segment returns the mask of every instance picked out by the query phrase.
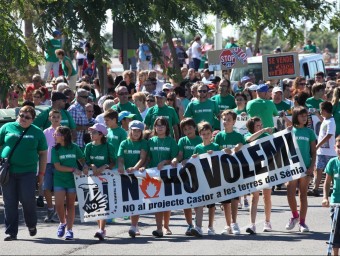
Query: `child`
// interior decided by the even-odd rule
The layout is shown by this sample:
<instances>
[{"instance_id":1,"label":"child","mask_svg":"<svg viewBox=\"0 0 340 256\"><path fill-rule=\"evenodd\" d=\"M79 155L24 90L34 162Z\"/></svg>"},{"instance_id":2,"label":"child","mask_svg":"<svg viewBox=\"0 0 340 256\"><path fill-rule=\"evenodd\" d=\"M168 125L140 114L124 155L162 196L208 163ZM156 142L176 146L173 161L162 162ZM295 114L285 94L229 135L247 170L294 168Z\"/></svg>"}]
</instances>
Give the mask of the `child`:
<instances>
[{"instance_id":1,"label":"child","mask_svg":"<svg viewBox=\"0 0 340 256\"><path fill-rule=\"evenodd\" d=\"M203 143L201 137L197 136L195 132L196 128L196 122L191 118L185 118L180 122L180 126L181 132L186 136L180 139L178 143L179 151L177 156L172 160L171 165L175 168L180 161L184 167L187 161L193 154L194 149L198 144ZM188 226L184 235L191 236L191 229L193 228L192 219L192 209L190 208L188 209L184 209L185 218L187 222Z\"/></svg>"},{"instance_id":2,"label":"child","mask_svg":"<svg viewBox=\"0 0 340 256\"><path fill-rule=\"evenodd\" d=\"M132 173L140 168L144 165L146 159L147 153L147 141L143 139L144 124L137 120L135 120L129 123L129 134L128 138L121 143L118 152L118 172L122 174L126 171L128 173ZM131 216L131 226L128 233L133 239L136 235L140 235L140 232L138 226L139 215Z\"/></svg>"},{"instance_id":3,"label":"child","mask_svg":"<svg viewBox=\"0 0 340 256\"><path fill-rule=\"evenodd\" d=\"M92 169L93 175L97 176L107 169L113 169L115 165L116 156L114 152L116 152L111 144L107 143L106 136L108 132L105 126L98 123L88 128L91 138L92 142L88 143L85 147L84 154L85 154L86 166ZM95 233L94 237L102 241L105 238L106 232L105 228L106 222L105 220L98 220L97 222L100 229ZM87 175L88 173L88 168L84 168L84 174Z\"/></svg>"},{"instance_id":4,"label":"child","mask_svg":"<svg viewBox=\"0 0 340 256\"><path fill-rule=\"evenodd\" d=\"M331 159L327 164L325 169L326 177L324 184L323 192L323 196L322 207L328 207L332 204L340 204L339 191L339 179L340 169L340 136L338 136L335 143L334 148L337 156ZM337 223L334 234L333 245L333 255L339 255L340 241L340 231L339 233L340 225L340 215L338 215ZM329 202L328 196L329 194L331 183L333 183L333 191L331 195L331 202ZM334 208L330 209L333 213Z\"/></svg>"},{"instance_id":5,"label":"child","mask_svg":"<svg viewBox=\"0 0 340 256\"><path fill-rule=\"evenodd\" d=\"M236 122L237 114L231 110L224 110L221 115L221 118L223 122L224 130L218 133L213 141L227 154L231 154L240 150L245 143L245 141L242 134L238 133L239 132L234 131L234 126ZM239 197L230 200L226 200L221 202L224 209L225 219L227 225L221 233L222 235L226 235L231 233L235 235L240 234L240 230L237 223L236 218L237 220L238 205Z\"/></svg>"},{"instance_id":6,"label":"child","mask_svg":"<svg viewBox=\"0 0 340 256\"><path fill-rule=\"evenodd\" d=\"M46 169L44 177L43 188L44 194L47 204L48 209L47 210L47 215L44 220L44 222L54 222L55 211L52 200L52 196L53 184L55 169L53 163L51 163L51 153L52 149L55 145L55 141L54 134L56 129L60 126L61 120L61 115L60 111L52 109L49 113L49 121L51 122L51 126L43 131L47 141L48 147L47 162Z\"/></svg>"},{"instance_id":7,"label":"child","mask_svg":"<svg viewBox=\"0 0 340 256\"><path fill-rule=\"evenodd\" d=\"M112 109L110 109L104 112L104 122L108 129L107 140L114 148L115 150L115 155L117 155L119 146L121 142L127 138L127 134L125 130L122 128L118 126L118 112Z\"/></svg>"},{"instance_id":8,"label":"child","mask_svg":"<svg viewBox=\"0 0 340 256\"><path fill-rule=\"evenodd\" d=\"M312 176L316 158L316 136L313 130L307 128L308 112L306 108L302 107L294 107L292 114L292 122L293 126L292 130L294 137L298 145L304 162L307 169L306 172L306 176L296 180L289 181L287 184L287 197L290 208L292 212L292 216L286 226L286 230L292 230L299 221L299 232L308 232L309 230L308 226L305 223L308 205L307 198L307 193L308 187L310 180L310 176ZM300 216L297 210L296 193L296 189L299 185L300 211Z\"/></svg>"},{"instance_id":9,"label":"child","mask_svg":"<svg viewBox=\"0 0 340 256\"><path fill-rule=\"evenodd\" d=\"M85 163L84 155L78 145L72 142L72 137L70 128L63 126L59 126L54 133L54 135L56 142L56 146L52 148L52 162L56 170L54 177L54 183L55 201L56 209L60 222L57 232L57 236L60 238L64 236L65 232L65 228L67 228L65 239L68 240L73 240L74 235L72 229L75 216L75 205L76 191L74 178L73 174L80 175L81 171L77 167L77 160L83 166ZM66 197L66 214L65 212L64 201Z\"/></svg>"},{"instance_id":10,"label":"child","mask_svg":"<svg viewBox=\"0 0 340 256\"><path fill-rule=\"evenodd\" d=\"M244 136L247 143L249 143L253 141L264 137L269 135L274 131L269 127L264 129L260 117L253 117L248 120L246 124L248 131ZM272 231L272 228L270 220L272 203L271 202L271 194L272 188L264 189L263 190L264 206L265 216L265 220L263 230L263 232L268 232ZM252 234L256 234L256 226L255 224L260 193L260 191L256 191L251 194L250 215L251 224L249 226L246 230L247 233Z\"/></svg>"},{"instance_id":11,"label":"child","mask_svg":"<svg viewBox=\"0 0 340 256\"><path fill-rule=\"evenodd\" d=\"M320 196L318 191L319 187L322 177L322 173L326 165L330 159L337 155L333 149L335 144L335 140L336 126L335 121L332 115L333 107L331 103L327 101L320 103L320 109L321 115L324 119L321 124L316 147L317 152L317 157L315 175L314 185L313 190L308 191L308 195Z\"/></svg>"},{"instance_id":12,"label":"child","mask_svg":"<svg viewBox=\"0 0 340 256\"><path fill-rule=\"evenodd\" d=\"M120 123L122 128L126 131L130 130L129 129L129 124L132 120L134 118L135 114L133 114L127 111L123 111L119 113L118 118L118 123Z\"/></svg>"},{"instance_id":13,"label":"child","mask_svg":"<svg viewBox=\"0 0 340 256\"><path fill-rule=\"evenodd\" d=\"M155 120L153 128L153 137L149 139L148 144L148 157L145 165L148 165L149 168L156 167L160 171L166 165L170 164L172 159L178 154L178 146L176 142L170 135L170 129L169 124L166 118L161 116ZM169 223L170 219L171 211L164 212L159 212L155 213L157 229L151 233L156 237L163 237L163 218L164 220L164 227L166 231L166 235L171 235L172 233L169 227ZM139 169L142 171L146 168L143 167Z\"/></svg>"},{"instance_id":14,"label":"child","mask_svg":"<svg viewBox=\"0 0 340 256\"><path fill-rule=\"evenodd\" d=\"M212 131L213 133L212 126L207 122L203 121L198 124L198 131L201 138L203 142L197 145L194 150L192 157L196 157L200 154L206 153L211 154L215 151L219 151L219 145L212 142ZM194 208L196 213L195 220L196 227L191 229L191 234L197 237L202 237L203 233L202 230L203 210L203 206ZM215 204L211 204L207 206L209 213L208 235L216 235L213 225L215 213Z\"/></svg>"}]
</instances>

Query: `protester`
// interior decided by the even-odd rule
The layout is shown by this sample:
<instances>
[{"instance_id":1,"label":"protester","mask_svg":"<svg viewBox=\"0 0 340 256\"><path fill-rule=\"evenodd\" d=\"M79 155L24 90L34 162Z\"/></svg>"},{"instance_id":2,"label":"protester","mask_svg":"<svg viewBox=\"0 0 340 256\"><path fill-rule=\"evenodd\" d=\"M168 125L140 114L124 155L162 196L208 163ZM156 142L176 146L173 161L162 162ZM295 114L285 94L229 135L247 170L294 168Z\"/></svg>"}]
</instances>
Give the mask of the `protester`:
<instances>
[{"instance_id":1,"label":"protester","mask_svg":"<svg viewBox=\"0 0 340 256\"><path fill-rule=\"evenodd\" d=\"M62 34L60 31L56 30L52 33L53 38L48 40L45 47L45 56L46 62L44 74L44 78L43 76L44 81L47 81L51 68L53 71L53 76L50 78L54 77L58 77L59 75L59 61L55 53L56 50L62 48L62 43L60 39Z\"/></svg>"}]
</instances>

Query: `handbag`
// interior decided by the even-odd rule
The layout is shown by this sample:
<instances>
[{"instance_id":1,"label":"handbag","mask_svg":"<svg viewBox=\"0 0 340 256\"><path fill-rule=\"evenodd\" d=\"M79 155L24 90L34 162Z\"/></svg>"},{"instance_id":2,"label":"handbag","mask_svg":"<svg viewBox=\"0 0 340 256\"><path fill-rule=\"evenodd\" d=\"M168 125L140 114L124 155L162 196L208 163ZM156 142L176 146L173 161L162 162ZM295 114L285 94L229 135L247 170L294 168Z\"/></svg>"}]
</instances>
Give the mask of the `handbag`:
<instances>
[{"instance_id":1,"label":"handbag","mask_svg":"<svg viewBox=\"0 0 340 256\"><path fill-rule=\"evenodd\" d=\"M17 141L7 158L1 158L0 161L0 185L2 186L7 184L9 180L9 170L10 166L9 162L11 157L12 157L14 151L21 140L27 131L28 131L29 127L22 133L22 134L18 140Z\"/></svg>"}]
</instances>

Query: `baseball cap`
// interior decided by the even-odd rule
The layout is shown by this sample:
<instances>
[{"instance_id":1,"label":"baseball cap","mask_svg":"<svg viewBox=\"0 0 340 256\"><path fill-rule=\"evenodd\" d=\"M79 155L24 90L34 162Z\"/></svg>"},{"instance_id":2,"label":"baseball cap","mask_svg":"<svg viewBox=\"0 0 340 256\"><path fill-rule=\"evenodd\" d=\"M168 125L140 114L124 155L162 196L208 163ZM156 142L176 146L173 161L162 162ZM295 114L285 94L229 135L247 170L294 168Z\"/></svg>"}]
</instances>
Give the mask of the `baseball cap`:
<instances>
[{"instance_id":1,"label":"baseball cap","mask_svg":"<svg viewBox=\"0 0 340 256\"><path fill-rule=\"evenodd\" d=\"M164 85L163 83L162 90L166 89L170 90L174 88L173 87L172 84L168 83L165 83Z\"/></svg>"},{"instance_id":2,"label":"baseball cap","mask_svg":"<svg viewBox=\"0 0 340 256\"><path fill-rule=\"evenodd\" d=\"M247 88L248 90L255 91L257 90L258 86L257 84L253 84Z\"/></svg>"},{"instance_id":3,"label":"baseball cap","mask_svg":"<svg viewBox=\"0 0 340 256\"><path fill-rule=\"evenodd\" d=\"M81 88L77 90L77 96L89 96L89 92L86 90Z\"/></svg>"},{"instance_id":4,"label":"baseball cap","mask_svg":"<svg viewBox=\"0 0 340 256\"><path fill-rule=\"evenodd\" d=\"M222 79L218 76L216 76L211 79L210 80L211 82L215 84L216 83L220 82L221 80Z\"/></svg>"},{"instance_id":5,"label":"baseball cap","mask_svg":"<svg viewBox=\"0 0 340 256\"><path fill-rule=\"evenodd\" d=\"M272 91L272 93L280 92L283 93L283 91L280 86L275 86Z\"/></svg>"},{"instance_id":6,"label":"baseball cap","mask_svg":"<svg viewBox=\"0 0 340 256\"><path fill-rule=\"evenodd\" d=\"M245 82L251 79L247 76L245 76L241 78L241 83Z\"/></svg>"},{"instance_id":7,"label":"baseball cap","mask_svg":"<svg viewBox=\"0 0 340 256\"><path fill-rule=\"evenodd\" d=\"M136 115L128 111L123 111L119 113L118 118L118 122L120 122L125 118L132 118Z\"/></svg>"},{"instance_id":8,"label":"baseball cap","mask_svg":"<svg viewBox=\"0 0 340 256\"><path fill-rule=\"evenodd\" d=\"M57 36L62 34L59 30L55 30L52 34L53 36Z\"/></svg>"},{"instance_id":9,"label":"baseball cap","mask_svg":"<svg viewBox=\"0 0 340 256\"><path fill-rule=\"evenodd\" d=\"M107 135L108 132L106 127L103 125L99 123L97 123L92 126L87 129L90 130L94 130L100 132L104 135Z\"/></svg>"},{"instance_id":10,"label":"baseball cap","mask_svg":"<svg viewBox=\"0 0 340 256\"><path fill-rule=\"evenodd\" d=\"M258 92L268 92L269 89L267 84L260 84L259 86L258 84L257 91Z\"/></svg>"},{"instance_id":11,"label":"baseball cap","mask_svg":"<svg viewBox=\"0 0 340 256\"><path fill-rule=\"evenodd\" d=\"M68 97L64 94L60 92L55 91L55 92L52 93L52 97L51 98L52 102L59 100L66 100L67 98Z\"/></svg>"},{"instance_id":12,"label":"baseball cap","mask_svg":"<svg viewBox=\"0 0 340 256\"><path fill-rule=\"evenodd\" d=\"M167 94L166 93L162 91L158 91L155 95L157 97L162 97L166 98L167 96Z\"/></svg>"},{"instance_id":13,"label":"baseball cap","mask_svg":"<svg viewBox=\"0 0 340 256\"><path fill-rule=\"evenodd\" d=\"M129 125L129 129L138 129L142 131L144 130L144 124L141 122L137 120L134 120L130 122Z\"/></svg>"}]
</instances>

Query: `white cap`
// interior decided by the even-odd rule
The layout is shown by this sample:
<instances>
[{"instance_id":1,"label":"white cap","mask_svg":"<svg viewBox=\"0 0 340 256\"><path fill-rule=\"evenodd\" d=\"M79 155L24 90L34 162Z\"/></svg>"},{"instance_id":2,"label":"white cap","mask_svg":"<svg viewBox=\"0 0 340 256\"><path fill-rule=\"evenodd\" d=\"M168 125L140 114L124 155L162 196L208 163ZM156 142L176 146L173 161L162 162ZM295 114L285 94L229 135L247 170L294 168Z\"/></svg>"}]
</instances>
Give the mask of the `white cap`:
<instances>
[{"instance_id":1,"label":"white cap","mask_svg":"<svg viewBox=\"0 0 340 256\"><path fill-rule=\"evenodd\" d=\"M277 92L279 92L283 93L283 91L280 86L277 86L273 88L272 92L273 94Z\"/></svg>"},{"instance_id":2,"label":"white cap","mask_svg":"<svg viewBox=\"0 0 340 256\"><path fill-rule=\"evenodd\" d=\"M172 84L168 83L164 83L166 84L163 84L162 89L163 91L165 89L172 90L173 88Z\"/></svg>"}]
</instances>

